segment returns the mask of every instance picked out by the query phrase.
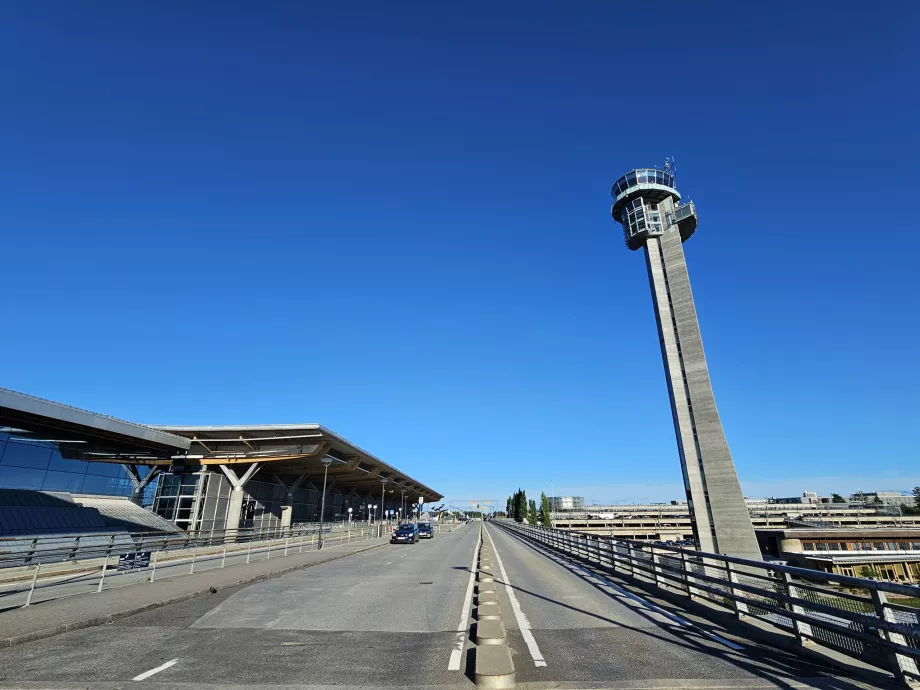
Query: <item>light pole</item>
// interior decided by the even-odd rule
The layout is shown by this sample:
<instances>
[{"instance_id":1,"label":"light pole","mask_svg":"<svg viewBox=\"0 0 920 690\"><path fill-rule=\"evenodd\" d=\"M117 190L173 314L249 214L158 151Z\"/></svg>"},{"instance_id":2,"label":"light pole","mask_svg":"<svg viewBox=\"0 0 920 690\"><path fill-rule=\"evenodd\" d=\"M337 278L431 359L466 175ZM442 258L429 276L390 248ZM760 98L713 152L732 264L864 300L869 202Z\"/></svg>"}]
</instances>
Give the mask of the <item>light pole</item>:
<instances>
[{"instance_id":1,"label":"light pole","mask_svg":"<svg viewBox=\"0 0 920 690\"><path fill-rule=\"evenodd\" d=\"M406 519L406 515L405 498L406 490L401 488L401 514L403 519Z\"/></svg>"},{"instance_id":2,"label":"light pole","mask_svg":"<svg viewBox=\"0 0 920 690\"><path fill-rule=\"evenodd\" d=\"M324 466L324 472L323 489L321 502L320 521L319 536L317 548L320 549L323 547L323 527L325 506L326 494L326 488L328 469L333 462L332 458L326 456L321 461Z\"/></svg>"},{"instance_id":3,"label":"light pole","mask_svg":"<svg viewBox=\"0 0 920 690\"><path fill-rule=\"evenodd\" d=\"M381 477L380 480L382 485L381 494L381 505L380 503L381 517L384 513L385 497L385 488L388 481L388 477Z\"/></svg>"},{"instance_id":4,"label":"light pole","mask_svg":"<svg viewBox=\"0 0 920 690\"><path fill-rule=\"evenodd\" d=\"M349 507L347 511L348 513L348 528L350 531L351 527L352 517L353 508Z\"/></svg>"}]
</instances>

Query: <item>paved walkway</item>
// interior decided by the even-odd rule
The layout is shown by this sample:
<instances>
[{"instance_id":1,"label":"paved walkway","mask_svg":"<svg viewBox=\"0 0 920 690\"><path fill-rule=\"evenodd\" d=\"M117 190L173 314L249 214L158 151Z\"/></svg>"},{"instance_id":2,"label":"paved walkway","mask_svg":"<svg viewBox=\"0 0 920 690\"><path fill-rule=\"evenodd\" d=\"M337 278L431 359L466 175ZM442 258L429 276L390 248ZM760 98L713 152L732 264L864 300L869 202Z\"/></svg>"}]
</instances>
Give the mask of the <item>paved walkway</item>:
<instances>
[{"instance_id":1,"label":"paved walkway","mask_svg":"<svg viewBox=\"0 0 920 690\"><path fill-rule=\"evenodd\" d=\"M210 593L211 589L218 590L231 586L253 582L375 548L388 542L389 534L379 539L367 540L356 544L327 547L321 551L296 554L227 567L179 577L158 579L154 582L114 588L100 592L66 597L0 613L0 648L77 629L107 623L138 612Z\"/></svg>"}]
</instances>

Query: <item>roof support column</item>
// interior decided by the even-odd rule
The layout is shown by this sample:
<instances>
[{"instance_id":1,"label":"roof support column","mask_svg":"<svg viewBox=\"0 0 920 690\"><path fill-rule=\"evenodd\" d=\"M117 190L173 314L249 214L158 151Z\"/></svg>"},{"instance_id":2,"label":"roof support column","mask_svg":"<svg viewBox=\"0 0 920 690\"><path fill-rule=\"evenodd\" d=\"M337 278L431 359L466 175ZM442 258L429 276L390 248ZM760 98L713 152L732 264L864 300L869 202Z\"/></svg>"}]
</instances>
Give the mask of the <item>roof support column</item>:
<instances>
[{"instance_id":1,"label":"roof support column","mask_svg":"<svg viewBox=\"0 0 920 690\"><path fill-rule=\"evenodd\" d=\"M242 477L238 477L234 470L230 467L226 465L218 465L232 485L232 490L230 493L227 510L225 529L231 531L235 534L239 528L242 515L243 500L244 498L242 489L247 482L251 479L261 466L259 463L253 463L246 471Z\"/></svg>"},{"instance_id":2,"label":"roof support column","mask_svg":"<svg viewBox=\"0 0 920 690\"><path fill-rule=\"evenodd\" d=\"M159 476L162 471L160 468L152 467L145 478L141 479L137 467L123 462L122 466L125 470L132 485L131 501L137 505L141 505L143 492L148 487L152 480Z\"/></svg>"},{"instance_id":3,"label":"roof support column","mask_svg":"<svg viewBox=\"0 0 920 690\"><path fill-rule=\"evenodd\" d=\"M291 526L292 516L292 508L294 496L294 492L309 475L309 471L304 471L293 480L292 484L287 484L285 480L276 475L274 477L275 481L287 489L284 506L282 506L281 519L280 525L283 529Z\"/></svg>"}]
</instances>

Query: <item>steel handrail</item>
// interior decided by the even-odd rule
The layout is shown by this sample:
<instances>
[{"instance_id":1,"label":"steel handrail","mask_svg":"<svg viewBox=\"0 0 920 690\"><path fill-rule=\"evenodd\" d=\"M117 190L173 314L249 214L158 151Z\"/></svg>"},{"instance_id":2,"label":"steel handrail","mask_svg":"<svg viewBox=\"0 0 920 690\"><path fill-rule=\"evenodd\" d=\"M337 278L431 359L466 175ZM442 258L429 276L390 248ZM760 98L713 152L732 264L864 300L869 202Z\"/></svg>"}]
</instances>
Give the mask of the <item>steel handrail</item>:
<instances>
[{"instance_id":1,"label":"steel handrail","mask_svg":"<svg viewBox=\"0 0 920 690\"><path fill-rule=\"evenodd\" d=\"M920 597L920 587L854 577L640 541L609 538L567 530L525 525L508 520L495 520L500 527L604 569L627 573L632 577L663 587L673 588L687 596L732 609L739 619L754 618L784 630L792 629L801 644L814 642L861 658L865 662L888 669L903 683L913 686L920 681L920 610L887 601L886 593ZM868 592L868 597L821 586L839 585ZM835 599L843 602L859 611L833 606Z\"/></svg>"}]
</instances>

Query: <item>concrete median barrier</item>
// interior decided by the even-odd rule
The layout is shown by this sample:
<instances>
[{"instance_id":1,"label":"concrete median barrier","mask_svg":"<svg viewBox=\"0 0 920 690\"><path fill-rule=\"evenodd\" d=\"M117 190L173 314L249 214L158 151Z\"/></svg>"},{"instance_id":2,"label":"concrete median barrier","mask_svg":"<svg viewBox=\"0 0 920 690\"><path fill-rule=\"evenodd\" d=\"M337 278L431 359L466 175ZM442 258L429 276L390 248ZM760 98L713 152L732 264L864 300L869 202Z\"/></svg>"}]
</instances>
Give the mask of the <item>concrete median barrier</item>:
<instances>
[{"instance_id":1,"label":"concrete median barrier","mask_svg":"<svg viewBox=\"0 0 920 690\"><path fill-rule=\"evenodd\" d=\"M491 620L501 620L501 607L496 603L485 603L478 606L476 612L476 618L478 621Z\"/></svg>"},{"instance_id":2,"label":"concrete median barrier","mask_svg":"<svg viewBox=\"0 0 920 690\"><path fill-rule=\"evenodd\" d=\"M516 683L516 674L510 650L506 644L486 644L478 647L476 651L474 677L475 684L480 687L498 689L513 688Z\"/></svg>"},{"instance_id":3,"label":"concrete median barrier","mask_svg":"<svg viewBox=\"0 0 920 690\"><path fill-rule=\"evenodd\" d=\"M487 592L482 592L478 594L477 599L477 605L480 605L492 603L498 604L498 597L496 591L491 591Z\"/></svg>"},{"instance_id":4,"label":"concrete median barrier","mask_svg":"<svg viewBox=\"0 0 920 690\"><path fill-rule=\"evenodd\" d=\"M484 620L477 624L477 628L474 641L478 645L497 645L506 643L506 633L504 625L500 620Z\"/></svg>"}]
</instances>

